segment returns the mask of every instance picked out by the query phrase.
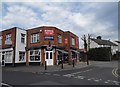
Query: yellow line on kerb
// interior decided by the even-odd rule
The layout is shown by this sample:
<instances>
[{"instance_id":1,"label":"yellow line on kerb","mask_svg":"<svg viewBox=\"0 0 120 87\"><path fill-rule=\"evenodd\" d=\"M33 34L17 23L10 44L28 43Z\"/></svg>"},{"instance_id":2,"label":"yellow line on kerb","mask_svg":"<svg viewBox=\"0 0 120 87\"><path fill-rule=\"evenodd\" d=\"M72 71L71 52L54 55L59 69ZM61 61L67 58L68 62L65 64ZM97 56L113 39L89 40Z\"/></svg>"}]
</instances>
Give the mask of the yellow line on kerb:
<instances>
[{"instance_id":1,"label":"yellow line on kerb","mask_svg":"<svg viewBox=\"0 0 120 87\"><path fill-rule=\"evenodd\" d=\"M117 71L118 73L118 68L114 68L112 71L112 74L116 77L118 77Z\"/></svg>"}]
</instances>

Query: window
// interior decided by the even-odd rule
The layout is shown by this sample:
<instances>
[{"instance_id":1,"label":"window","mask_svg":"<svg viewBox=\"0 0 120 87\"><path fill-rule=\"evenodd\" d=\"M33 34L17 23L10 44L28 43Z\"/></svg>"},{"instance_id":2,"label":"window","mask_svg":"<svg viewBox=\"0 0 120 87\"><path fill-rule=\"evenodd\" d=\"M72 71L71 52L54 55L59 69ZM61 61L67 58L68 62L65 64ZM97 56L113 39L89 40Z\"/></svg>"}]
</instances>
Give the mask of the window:
<instances>
[{"instance_id":1,"label":"window","mask_svg":"<svg viewBox=\"0 0 120 87\"><path fill-rule=\"evenodd\" d=\"M12 51L8 51L2 54L3 56L4 58L5 56L5 62L7 62L11 63L12 61Z\"/></svg>"},{"instance_id":2,"label":"window","mask_svg":"<svg viewBox=\"0 0 120 87\"><path fill-rule=\"evenodd\" d=\"M72 38L72 45L75 45L75 40L76 39Z\"/></svg>"},{"instance_id":3,"label":"window","mask_svg":"<svg viewBox=\"0 0 120 87\"><path fill-rule=\"evenodd\" d=\"M12 34L8 34L7 36L6 34L6 39L5 44L12 44L11 35Z\"/></svg>"},{"instance_id":4,"label":"window","mask_svg":"<svg viewBox=\"0 0 120 87\"><path fill-rule=\"evenodd\" d=\"M25 34L22 34L21 32L21 43L25 43Z\"/></svg>"},{"instance_id":5,"label":"window","mask_svg":"<svg viewBox=\"0 0 120 87\"><path fill-rule=\"evenodd\" d=\"M30 61L40 61L40 50L30 50Z\"/></svg>"},{"instance_id":6,"label":"window","mask_svg":"<svg viewBox=\"0 0 120 87\"><path fill-rule=\"evenodd\" d=\"M62 43L62 36L60 35L58 35L58 43Z\"/></svg>"},{"instance_id":7,"label":"window","mask_svg":"<svg viewBox=\"0 0 120 87\"><path fill-rule=\"evenodd\" d=\"M25 61L25 52L19 52L19 61Z\"/></svg>"},{"instance_id":8,"label":"window","mask_svg":"<svg viewBox=\"0 0 120 87\"><path fill-rule=\"evenodd\" d=\"M2 45L2 36L0 36L0 45Z\"/></svg>"},{"instance_id":9,"label":"window","mask_svg":"<svg viewBox=\"0 0 120 87\"><path fill-rule=\"evenodd\" d=\"M31 43L39 42L39 34L32 34L31 37Z\"/></svg>"}]
</instances>

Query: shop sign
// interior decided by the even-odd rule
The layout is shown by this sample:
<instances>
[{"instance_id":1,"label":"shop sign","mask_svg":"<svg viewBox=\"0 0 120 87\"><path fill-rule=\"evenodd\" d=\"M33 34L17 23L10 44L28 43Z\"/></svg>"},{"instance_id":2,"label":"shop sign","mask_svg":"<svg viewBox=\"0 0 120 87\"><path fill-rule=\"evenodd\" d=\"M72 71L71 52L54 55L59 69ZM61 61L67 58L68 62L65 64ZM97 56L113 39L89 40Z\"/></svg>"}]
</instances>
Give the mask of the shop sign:
<instances>
[{"instance_id":1,"label":"shop sign","mask_svg":"<svg viewBox=\"0 0 120 87\"><path fill-rule=\"evenodd\" d=\"M53 48L52 46L46 46L46 50L50 51L54 49Z\"/></svg>"},{"instance_id":2,"label":"shop sign","mask_svg":"<svg viewBox=\"0 0 120 87\"><path fill-rule=\"evenodd\" d=\"M43 39L48 40L54 40L54 37L52 36L45 36L45 38Z\"/></svg>"},{"instance_id":3,"label":"shop sign","mask_svg":"<svg viewBox=\"0 0 120 87\"><path fill-rule=\"evenodd\" d=\"M65 38L65 44L68 44L68 40L69 39Z\"/></svg>"},{"instance_id":4,"label":"shop sign","mask_svg":"<svg viewBox=\"0 0 120 87\"><path fill-rule=\"evenodd\" d=\"M54 30L44 30L44 34L47 35L54 35Z\"/></svg>"}]
</instances>

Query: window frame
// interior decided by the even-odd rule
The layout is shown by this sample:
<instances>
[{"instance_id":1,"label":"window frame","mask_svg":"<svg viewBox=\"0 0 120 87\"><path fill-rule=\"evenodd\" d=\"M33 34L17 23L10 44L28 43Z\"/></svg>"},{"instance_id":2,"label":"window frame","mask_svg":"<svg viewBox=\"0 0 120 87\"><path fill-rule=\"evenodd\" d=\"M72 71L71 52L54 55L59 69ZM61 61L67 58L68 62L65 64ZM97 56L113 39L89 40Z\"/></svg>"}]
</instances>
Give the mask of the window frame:
<instances>
[{"instance_id":1,"label":"window frame","mask_svg":"<svg viewBox=\"0 0 120 87\"><path fill-rule=\"evenodd\" d=\"M35 50L30 50L29 53L29 62L40 62L41 60L41 50L39 49ZM38 57L39 55L39 60L37 60L34 58ZM32 56L34 59L32 61L31 58ZM31 56L31 51L33 51L32 55ZM38 51L38 54L34 52Z\"/></svg>"},{"instance_id":2,"label":"window frame","mask_svg":"<svg viewBox=\"0 0 120 87\"><path fill-rule=\"evenodd\" d=\"M25 37L26 35L22 33L21 34L21 43L24 43L25 45ZM23 42L22 40L23 38Z\"/></svg>"},{"instance_id":3,"label":"window frame","mask_svg":"<svg viewBox=\"0 0 120 87\"><path fill-rule=\"evenodd\" d=\"M72 37L72 44L74 47L75 43L75 38Z\"/></svg>"},{"instance_id":4,"label":"window frame","mask_svg":"<svg viewBox=\"0 0 120 87\"><path fill-rule=\"evenodd\" d=\"M25 54L26 56L25 52L26 51L19 51L19 62L25 62ZM20 56L22 56L23 57L21 61L20 59ZM20 53L21 53L22 54L20 54Z\"/></svg>"},{"instance_id":5,"label":"window frame","mask_svg":"<svg viewBox=\"0 0 120 87\"><path fill-rule=\"evenodd\" d=\"M36 34L31 34L31 43L35 43L40 42L40 37L39 33L34 33Z\"/></svg>"},{"instance_id":6,"label":"window frame","mask_svg":"<svg viewBox=\"0 0 120 87\"><path fill-rule=\"evenodd\" d=\"M8 34L6 35L5 44L12 44L12 34Z\"/></svg>"},{"instance_id":7,"label":"window frame","mask_svg":"<svg viewBox=\"0 0 120 87\"><path fill-rule=\"evenodd\" d=\"M58 43L62 43L62 35L58 35Z\"/></svg>"}]
</instances>

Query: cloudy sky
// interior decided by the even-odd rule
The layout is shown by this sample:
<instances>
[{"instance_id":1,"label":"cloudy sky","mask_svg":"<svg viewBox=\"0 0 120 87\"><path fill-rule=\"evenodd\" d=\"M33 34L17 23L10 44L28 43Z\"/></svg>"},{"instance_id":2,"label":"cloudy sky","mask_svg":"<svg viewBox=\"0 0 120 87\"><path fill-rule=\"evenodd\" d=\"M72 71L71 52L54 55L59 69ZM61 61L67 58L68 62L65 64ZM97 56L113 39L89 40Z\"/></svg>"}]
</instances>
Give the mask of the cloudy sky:
<instances>
[{"instance_id":1,"label":"cloudy sky","mask_svg":"<svg viewBox=\"0 0 120 87\"><path fill-rule=\"evenodd\" d=\"M102 36L103 39L117 40L118 38L118 3L116 2L2 2L1 5L2 3L0 10L2 10L2 14L0 16L0 24L3 26L0 26L0 28L1 30L8 29L15 26L26 29L28 28L32 28L40 26L53 26L57 27L62 30L66 31L70 31L74 33L79 36L80 40L84 33L85 34L90 34L93 36L91 37L96 37L98 35ZM83 47L83 44L81 40L80 41L80 47Z\"/></svg>"}]
</instances>

